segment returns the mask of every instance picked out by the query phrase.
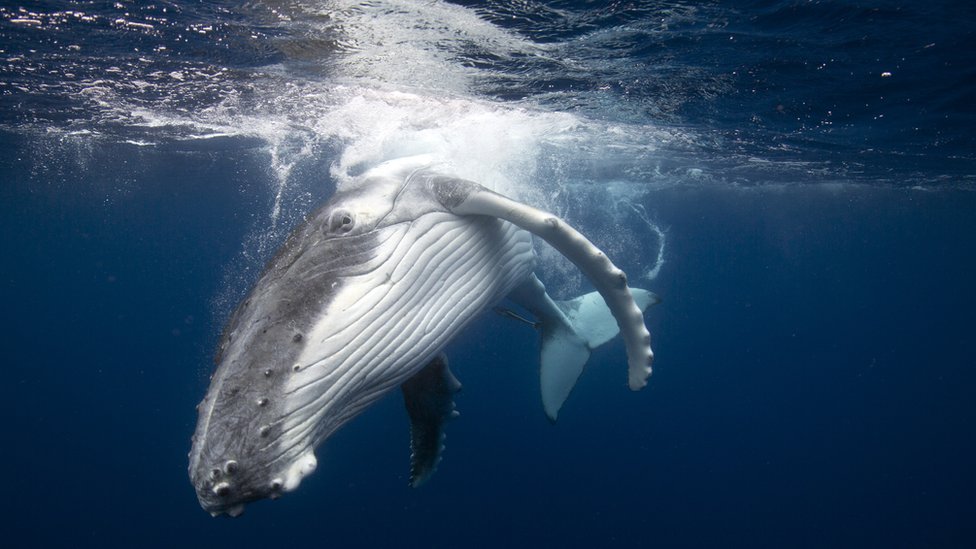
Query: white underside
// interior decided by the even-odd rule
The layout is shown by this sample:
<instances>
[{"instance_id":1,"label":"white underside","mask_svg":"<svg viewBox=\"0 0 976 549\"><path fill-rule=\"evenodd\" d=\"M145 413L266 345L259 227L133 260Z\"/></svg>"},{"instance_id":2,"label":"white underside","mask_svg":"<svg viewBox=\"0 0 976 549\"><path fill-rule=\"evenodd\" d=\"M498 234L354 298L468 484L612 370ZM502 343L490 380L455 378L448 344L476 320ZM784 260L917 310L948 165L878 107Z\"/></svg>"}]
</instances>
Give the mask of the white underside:
<instances>
[{"instance_id":1,"label":"white underside","mask_svg":"<svg viewBox=\"0 0 976 549\"><path fill-rule=\"evenodd\" d=\"M396 234L381 245L372 272L343 280L340 291L307 336L308 343L285 387L285 410L278 454L287 461L310 450L351 417L417 372L481 311L501 299L533 271L535 260L530 234L509 223L489 217L431 213L394 229ZM293 483L304 475L289 475Z\"/></svg>"}]
</instances>

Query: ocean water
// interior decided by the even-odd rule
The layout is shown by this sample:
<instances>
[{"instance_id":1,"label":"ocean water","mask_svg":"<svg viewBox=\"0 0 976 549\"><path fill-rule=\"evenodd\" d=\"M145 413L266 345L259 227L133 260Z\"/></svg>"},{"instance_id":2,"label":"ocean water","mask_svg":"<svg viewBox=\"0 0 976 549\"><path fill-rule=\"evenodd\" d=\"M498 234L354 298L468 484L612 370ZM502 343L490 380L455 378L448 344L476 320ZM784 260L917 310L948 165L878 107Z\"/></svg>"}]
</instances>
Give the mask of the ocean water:
<instances>
[{"instance_id":1,"label":"ocean water","mask_svg":"<svg viewBox=\"0 0 976 549\"><path fill-rule=\"evenodd\" d=\"M341 1L58 1L0 3L0 294L3 342L3 544L9 547L243 547L277 545L355 547L964 547L976 544L976 360L976 24L972 2L733 1L729 2ZM599 245L640 285L664 297L646 316L656 351L655 372L643 392L628 391L623 347L619 340L599 349L554 426L544 418L538 394L536 333L523 325L487 312L446 350L463 385L441 468L422 489L408 488L409 424L397 394L386 397L318 448L319 470L279 501L253 503L239 519L212 518L200 508L187 475L187 452L222 325L289 232L320 202L383 159L429 153L459 174L564 217ZM557 299L589 291L585 280L553 252L540 246L540 275Z\"/></svg>"}]
</instances>

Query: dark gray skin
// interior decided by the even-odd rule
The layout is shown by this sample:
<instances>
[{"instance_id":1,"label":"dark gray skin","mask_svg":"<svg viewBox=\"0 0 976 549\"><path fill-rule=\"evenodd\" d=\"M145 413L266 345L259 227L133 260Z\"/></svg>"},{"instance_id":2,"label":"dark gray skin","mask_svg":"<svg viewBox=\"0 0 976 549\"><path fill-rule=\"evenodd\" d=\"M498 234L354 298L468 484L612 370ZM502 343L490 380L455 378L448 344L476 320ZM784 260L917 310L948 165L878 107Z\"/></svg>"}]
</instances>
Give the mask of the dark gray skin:
<instances>
[{"instance_id":1,"label":"dark gray skin","mask_svg":"<svg viewBox=\"0 0 976 549\"><path fill-rule=\"evenodd\" d=\"M211 512L222 513L242 503L275 496L282 486L273 484L272 479L279 472L273 467L288 454L278 456L276 420L281 417L281 407L275 396L281 394L285 377L304 347L304 336L317 314L328 304L337 290L331 286L344 276L353 275L363 262L347 261L350 256L369 254L377 235L372 233L341 239L327 238L334 207L330 201L293 233L253 290L234 313L225 330L216 359L218 365L210 390L200 406L200 420L194 435L189 472L202 507ZM287 282L294 278L308 281L300 286ZM219 483L225 483L226 489L214 490Z\"/></svg>"}]
</instances>

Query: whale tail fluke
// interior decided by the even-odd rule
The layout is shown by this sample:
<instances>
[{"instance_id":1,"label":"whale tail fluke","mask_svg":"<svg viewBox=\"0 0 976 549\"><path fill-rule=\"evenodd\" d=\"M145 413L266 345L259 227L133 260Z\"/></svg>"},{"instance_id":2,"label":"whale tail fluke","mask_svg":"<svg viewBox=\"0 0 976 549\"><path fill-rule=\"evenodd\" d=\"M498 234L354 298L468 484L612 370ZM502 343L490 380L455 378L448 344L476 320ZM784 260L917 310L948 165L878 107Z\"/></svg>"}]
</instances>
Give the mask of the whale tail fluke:
<instances>
[{"instance_id":1,"label":"whale tail fluke","mask_svg":"<svg viewBox=\"0 0 976 549\"><path fill-rule=\"evenodd\" d=\"M560 314L543 314L539 326L541 333L540 377L543 406L549 420L555 423L559 411L571 392L587 363L591 350L613 339L620 331L616 320L600 294L595 291L567 301L551 301ZM656 294L639 288L630 289L637 306L643 311L661 300Z\"/></svg>"},{"instance_id":2,"label":"whale tail fluke","mask_svg":"<svg viewBox=\"0 0 976 549\"><path fill-rule=\"evenodd\" d=\"M591 348L583 337L570 326L561 323L543 321L540 326L541 336L540 369L540 384L543 407L547 417L551 422L555 422L559 411L581 375L591 354Z\"/></svg>"}]
</instances>

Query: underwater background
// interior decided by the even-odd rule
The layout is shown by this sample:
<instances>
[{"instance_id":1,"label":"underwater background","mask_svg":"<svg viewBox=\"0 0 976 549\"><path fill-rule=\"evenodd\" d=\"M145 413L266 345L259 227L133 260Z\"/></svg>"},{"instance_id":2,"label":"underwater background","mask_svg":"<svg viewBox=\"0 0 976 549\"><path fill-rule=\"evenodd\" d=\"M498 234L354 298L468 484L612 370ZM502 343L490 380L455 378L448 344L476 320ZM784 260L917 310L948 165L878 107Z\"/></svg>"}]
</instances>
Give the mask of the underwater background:
<instances>
[{"instance_id":1,"label":"underwater background","mask_svg":"<svg viewBox=\"0 0 976 549\"><path fill-rule=\"evenodd\" d=\"M757 1L695 2L308 0L230 2L77 0L0 3L0 271L4 493L0 511L6 547L247 547L293 545L348 547L963 547L976 545L976 131L976 3L960 1ZM567 218L630 274L631 285L652 289L664 299L646 314L656 356L654 373L643 392L627 390L624 348L619 340L598 349L554 426L545 419L538 394L537 333L488 311L446 350L464 387L439 471L422 489L408 488L409 424L399 394L390 394L318 448L318 471L278 501L254 503L240 519L212 518L200 508L187 475L187 452L221 327L289 231L335 190L383 159L429 153L459 174ZM540 244L540 275L556 299L590 291L575 269Z\"/></svg>"}]
</instances>

